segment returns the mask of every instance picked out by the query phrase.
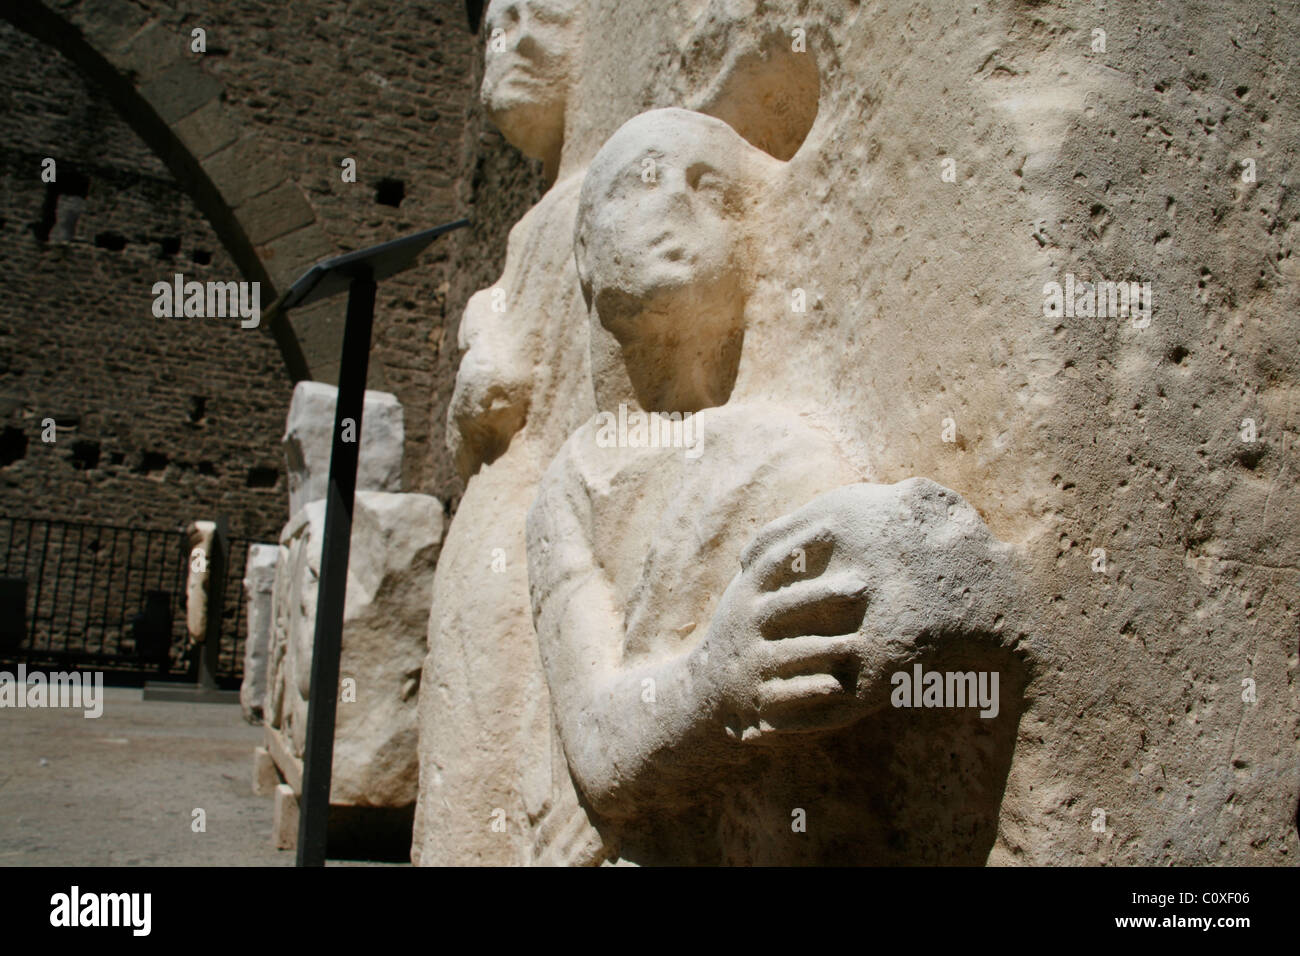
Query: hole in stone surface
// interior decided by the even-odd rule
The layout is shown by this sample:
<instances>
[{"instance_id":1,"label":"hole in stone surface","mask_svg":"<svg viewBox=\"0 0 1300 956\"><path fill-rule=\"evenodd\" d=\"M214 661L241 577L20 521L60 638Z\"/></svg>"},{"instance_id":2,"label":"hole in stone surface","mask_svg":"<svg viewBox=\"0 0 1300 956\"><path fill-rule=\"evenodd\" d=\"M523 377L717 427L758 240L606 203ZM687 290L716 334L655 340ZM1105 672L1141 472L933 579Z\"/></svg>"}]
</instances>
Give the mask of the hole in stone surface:
<instances>
[{"instance_id":1,"label":"hole in stone surface","mask_svg":"<svg viewBox=\"0 0 1300 956\"><path fill-rule=\"evenodd\" d=\"M704 94L687 106L723 120L754 145L780 160L788 160L797 152L811 130L818 113L820 93L820 77L815 55L811 52L794 52L787 32L774 29L760 39L729 50L721 71L714 71L718 77ZM686 69L702 65L690 61L713 56L719 42L726 42L723 36L712 31L726 28L726 23L708 21L688 47Z\"/></svg>"},{"instance_id":2,"label":"hole in stone surface","mask_svg":"<svg viewBox=\"0 0 1300 956\"><path fill-rule=\"evenodd\" d=\"M28 441L27 437L21 429L10 426L6 426L0 434L0 467L5 467L25 457Z\"/></svg>"},{"instance_id":3,"label":"hole in stone surface","mask_svg":"<svg viewBox=\"0 0 1300 956\"><path fill-rule=\"evenodd\" d=\"M200 461L197 466L199 474L206 476L211 476L215 477L217 473L216 469L213 463L209 461Z\"/></svg>"},{"instance_id":4,"label":"hole in stone surface","mask_svg":"<svg viewBox=\"0 0 1300 956\"><path fill-rule=\"evenodd\" d=\"M180 252L181 241L179 237L164 237L161 241L159 258L166 259L170 259Z\"/></svg>"},{"instance_id":5,"label":"hole in stone surface","mask_svg":"<svg viewBox=\"0 0 1300 956\"><path fill-rule=\"evenodd\" d=\"M399 207L405 196L404 184L402 180L383 178L376 185L375 199L376 203L395 207Z\"/></svg>"},{"instance_id":6,"label":"hole in stone surface","mask_svg":"<svg viewBox=\"0 0 1300 956\"><path fill-rule=\"evenodd\" d=\"M255 467L248 470L246 486L252 488L273 488L277 483L279 475L278 469L267 467Z\"/></svg>"},{"instance_id":7,"label":"hole in stone surface","mask_svg":"<svg viewBox=\"0 0 1300 956\"><path fill-rule=\"evenodd\" d=\"M1237 460L1246 468L1254 470L1265 456L1267 449L1263 441L1257 441L1250 443L1243 443L1236 455Z\"/></svg>"},{"instance_id":8,"label":"hole in stone surface","mask_svg":"<svg viewBox=\"0 0 1300 956\"><path fill-rule=\"evenodd\" d=\"M168 456L159 452L151 451L143 453L140 463L137 469L137 473L150 474L165 471L169 461Z\"/></svg>"},{"instance_id":9,"label":"hole in stone surface","mask_svg":"<svg viewBox=\"0 0 1300 956\"><path fill-rule=\"evenodd\" d=\"M199 423L204 420L206 413L206 406L207 398L204 396L192 396L189 400L188 418L191 423Z\"/></svg>"},{"instance_id":10,"label":"hole in stone surface","mask_svg":"<svg viewBox=\"0 0 1300 956\"><path fill-rule=\"evenodd\" d=\"M199 249L195 249L192 253L192 261L198 264L203 265L210 264L212 256L210 251Z\"/></svg>"},{"instance_id":11,"label":"hole in stone surface","mask_svg":"<svg viewBox=\"0 0 1300 956\"><path fill-rule=\"evenodd\" d=\"M1188 349L1180 345L1174 347L1169 351L1168 356L1169 360L1174 364L1181 364L1187 357L1190 354Z\"/></svg>"},{"instance_id":12,"label":"hole in stone surface","mask_svg":"<svg viewBox=\"0 0 1300 956\"><path fill-rule=\"evenodd\" d=\"M101 450L98 442L86 440L77 440L72 447L72 466L78 470L87 470L96 468L100 459Z\"/></svg>"},{"instance_id":13,"label":"hole in stone surface","mask_svg":"<svg viewBox=\"0 0 1300 956\"><path fill-rule=\"evenodd\" d=\"M65 167L59 171L57 181L47 184L40 219L33 227L37 238L44 242L50 239L69 241L74 237L76 223L84 207L84 200L88 193L89 179L74 169Z\"/></svg>"},{"instance_id":14,"label":"hole in stone surface","mask_svg":"<svg viewBox=\"0 0 1300 956\"><path fill-rule=\"evenodd\" d=\"M107 249L111 251L119 252L123 250L127 244L126 237L114 231L105 231L97 234L94 239L94 244L98 247Z\"/></svg>"}]
</instances>

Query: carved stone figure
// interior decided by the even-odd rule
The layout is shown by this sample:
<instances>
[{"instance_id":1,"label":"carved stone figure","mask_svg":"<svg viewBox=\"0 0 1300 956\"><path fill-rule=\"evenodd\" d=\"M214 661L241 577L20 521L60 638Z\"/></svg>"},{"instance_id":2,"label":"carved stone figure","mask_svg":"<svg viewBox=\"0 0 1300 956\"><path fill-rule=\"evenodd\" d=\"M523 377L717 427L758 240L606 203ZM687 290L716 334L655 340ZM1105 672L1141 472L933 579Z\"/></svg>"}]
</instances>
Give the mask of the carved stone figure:
<instances>
[{"instance_id":1,"label":"carved stone figure","mask_svg":"<svg viewBox=\"0 0 1300 956\"><path fill-rule=\"evenodd\" d=\"M444 544L435 577L420 707L420 789L411 858L421 864L524 864L549 848L564 862L598 858L599 843L578 803L566 764L553 737L551 711L529 611L525 533L526 513L543 470L567 435L592 413L585 314L572 255L571 236L582 174L563 153L568 85L573 77L586 4L577 0L497 0L488 9L487 63L481 97L509 141L545 163L548 180L558 177L541 201L511 229L503 275L493 287L476 292L465 309L459 336L463 354L449 410L448 443L467 485Z\"/></svg>"},{"instance_id":2,"label":"carved stone figure","mask_svg":"<svg viewBox=\"0 0 1300 956\"><path fill-rule=\"evenodd\" d=\"M507 139L526 155L543 161L549 181L555 179L560 162L564 138L568 98L575 75L575 59L580 43L585 0L492 0L485 15L488 39L481 97L491 118Z\"/></svg>"},{"instance_id":3,"label":"carved stone figure","mask_svg":"<svg viewBox=\"0 0 1300 956\"><path fill-rule=\"evenodd\" d=\"M970 506L954 493L922 478L887 486L862 483L866 470L842 450L830 426L771 402L729 401L743 345L745 304L757 264L748 228L779 163L750 145L719 119L669 108L637 116L615 133L593 161L582 188L575 243L583 294L590 310L593 379L600 413L574 432L549 467L528 518L528 551L532 603L544 667L570 768L608 843L632 862L868 862L881 857L879 815L866 807L829 825L833 772L790 777L792 767L831 760L859 724L889 705L892 675L919 662L988 644L982 659L996 668L1011 661L999 641L1011 599L1006 555ZM871 767L854 764L843 787L865 800L872 791ZM789 829L793 810L822 815L814 834ZM673 426L693 416L692 447L673 447Z\"/></svg>"}]
</instances>

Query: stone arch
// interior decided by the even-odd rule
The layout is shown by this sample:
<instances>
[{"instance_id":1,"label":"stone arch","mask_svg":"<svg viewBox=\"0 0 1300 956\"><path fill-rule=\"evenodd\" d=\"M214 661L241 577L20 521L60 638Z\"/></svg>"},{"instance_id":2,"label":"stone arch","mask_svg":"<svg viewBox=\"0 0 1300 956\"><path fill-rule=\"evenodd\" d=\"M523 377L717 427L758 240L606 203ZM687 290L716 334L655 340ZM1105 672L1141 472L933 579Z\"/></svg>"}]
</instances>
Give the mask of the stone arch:
<instances>
[{"instance_id":1,"label":"stone arch","mask_svg":"<svg viewBox=\"0 0 1300 956\"><path fill-rule=\"evenodd\" d=\"M99 86L130 127L157 154L208 221L246 279L262 282L264 309L307 267L334 250L301 188L284 174L260 143L256 133L241 128L224 107L221 80L201 69L188 50L189 37L123 0L72 3L57 12L45 0L31 0L0 9L0 16L61 53ZM276 342L290 377L295 381L314 377L293 325L278 311L262 324ZM294 318L300 324L335 320L341 304L330 300Z\"/></svg>"}]
</instances>

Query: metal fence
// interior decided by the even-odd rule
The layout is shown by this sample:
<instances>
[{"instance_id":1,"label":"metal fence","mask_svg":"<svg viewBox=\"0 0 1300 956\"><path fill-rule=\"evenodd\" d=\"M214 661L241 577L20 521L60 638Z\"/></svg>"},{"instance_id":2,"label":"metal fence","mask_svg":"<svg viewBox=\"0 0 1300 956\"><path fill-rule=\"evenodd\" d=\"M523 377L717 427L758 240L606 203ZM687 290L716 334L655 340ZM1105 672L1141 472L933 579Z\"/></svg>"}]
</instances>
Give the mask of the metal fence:
<instances>
[{"instance_id":1,"label":"metal fence","mask_svg":"<svg viewBox=\"0 0 1300 956\"><path fill-rule=\"evenodd\" d=\"M147 677L195 678L197 663L186 633L185 590L190 548L183 532L0 516L0 660L23 660L31 664L93 669ZM224 685L236 685L241 677L246 626L242 582L248 540L227 538L225 584L221 601L222 625L217 679Z\"/></svg>"}]
</instances>

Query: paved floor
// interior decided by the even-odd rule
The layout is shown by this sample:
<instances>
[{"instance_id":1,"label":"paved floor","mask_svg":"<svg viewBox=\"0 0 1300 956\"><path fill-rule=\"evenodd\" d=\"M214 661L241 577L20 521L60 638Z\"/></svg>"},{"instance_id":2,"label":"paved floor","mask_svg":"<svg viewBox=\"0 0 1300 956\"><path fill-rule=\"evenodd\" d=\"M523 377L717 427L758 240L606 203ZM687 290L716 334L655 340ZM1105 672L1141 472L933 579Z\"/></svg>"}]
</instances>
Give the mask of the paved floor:
<instances>
[{"instance_id":1,"label":"paved floor","mask_svg":"<svg viewBox=\"0 0 1300 956\"><path fill-rule=\"evenodd\" d=\"M292 851L277 851L270 840L273 799L251 794L252 749L263 738L261 729L243 722L238 705L143 702L140 689L106 688L102 717L88 720L79 710L0 708L0 865L84 866L187 865L288 866L295 862ZM206 832L193 832L194 809L205 810Z\"/></svg>"}]
</instances>

